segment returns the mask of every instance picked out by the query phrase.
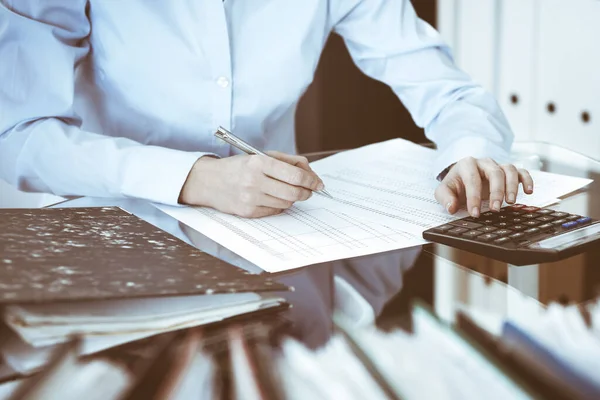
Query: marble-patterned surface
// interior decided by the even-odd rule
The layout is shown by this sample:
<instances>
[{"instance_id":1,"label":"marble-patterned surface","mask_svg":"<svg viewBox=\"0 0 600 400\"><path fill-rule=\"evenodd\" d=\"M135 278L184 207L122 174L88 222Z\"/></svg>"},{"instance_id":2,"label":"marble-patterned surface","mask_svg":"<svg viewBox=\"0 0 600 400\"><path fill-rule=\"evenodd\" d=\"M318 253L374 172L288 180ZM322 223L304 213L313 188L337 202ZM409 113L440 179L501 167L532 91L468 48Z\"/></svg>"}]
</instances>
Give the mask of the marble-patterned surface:
<instances>
[{"instance_id":1,"label":"marble-patterned surface","mask_svg":"<svg viewBox=\"0 0 600 400\"><path fill-rule=\"evenodd\" d=\"M133 215L117 207L91 207L87 208L7 209L0 209L0 303L19 303L52 301L154 296L160 295L228 293L241 291L286 290L285 286L270 279L264 275L254 275L202 252Z\"/></svg>"}]
</instances>

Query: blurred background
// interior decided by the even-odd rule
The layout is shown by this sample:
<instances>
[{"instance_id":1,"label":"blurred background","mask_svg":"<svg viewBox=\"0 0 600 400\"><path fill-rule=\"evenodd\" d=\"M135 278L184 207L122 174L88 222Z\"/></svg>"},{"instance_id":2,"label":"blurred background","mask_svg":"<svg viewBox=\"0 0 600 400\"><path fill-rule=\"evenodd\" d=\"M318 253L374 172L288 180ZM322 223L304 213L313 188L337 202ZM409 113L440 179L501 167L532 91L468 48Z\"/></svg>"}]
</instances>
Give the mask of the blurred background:
<instances>
[{"instance_id":1,"label":"blurred background","mask_svg":"<svg viewBox=\"0 0 600 400\"><path fill-rule=\"evenodd\" d=\"M595 158L600 158L600 48L597 41L600 36L600 10L597 0L412 0L419 16L438 29L452 49L456 63L496 96L508 118L519 141L541 141L557 144ZM355 147L395 137L401 137L417 142L426 142L423 131L416 127L408 114L388 87L365 76L353 64L341 39L334 34L326 46L313 84L302 99L297 116L297 137L300 152L307 152Z\"/></svg>"},{"instance_id":2,"label":"blurred background","mask_svg":"<svg viewBox=\"0 0 600 400\"><path fill-rule=\"evenodd\" d=\"M427 142L423 131L414 124L409 114L389 87L363 74L354 64L341 38L334 33L329 39L321 58L314 81L305 94L299 105L296 118L296 133L299 152L303 153L317 151L352 148L393 138L398 136L417 142ZM412 2L419 16L435 27L437 25L436 0L413 0Z\"/></svg>"}]
</instances>

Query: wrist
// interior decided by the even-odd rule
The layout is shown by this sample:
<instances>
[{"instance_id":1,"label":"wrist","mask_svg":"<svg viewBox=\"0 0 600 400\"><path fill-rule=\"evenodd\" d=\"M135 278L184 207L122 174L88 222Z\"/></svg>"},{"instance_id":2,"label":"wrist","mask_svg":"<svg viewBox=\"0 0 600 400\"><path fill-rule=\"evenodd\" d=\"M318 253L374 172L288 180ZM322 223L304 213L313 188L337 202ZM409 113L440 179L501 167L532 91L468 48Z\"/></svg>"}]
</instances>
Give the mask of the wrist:
<instances>
[{"instance_id":1,"label":"wrist","mask_svg":"<svg viewBox=\"0 0 600 400\"><path fill-rule=\"evenodd\" d=\"M209 202L210 198L210 181L214 174L209 171L214 170L213 163L217 162L218 158L208 155L206 155L199 158L193 165L181 190L179 198L179 203L188 205L205 206L210 206Z\"/></svg>"}]
</instances>

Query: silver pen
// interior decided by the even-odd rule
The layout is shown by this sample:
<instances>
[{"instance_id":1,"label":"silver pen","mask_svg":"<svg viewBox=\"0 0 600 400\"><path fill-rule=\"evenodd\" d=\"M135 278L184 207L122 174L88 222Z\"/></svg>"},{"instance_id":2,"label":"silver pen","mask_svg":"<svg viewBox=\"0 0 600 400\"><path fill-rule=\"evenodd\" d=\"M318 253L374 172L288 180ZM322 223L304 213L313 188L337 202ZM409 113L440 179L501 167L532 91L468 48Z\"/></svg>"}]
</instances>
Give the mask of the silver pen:
<instances>
[{"instance_id":1,"label":"silver pen","mask_svg":"<svg viewBox=\"0 0 600 400\"><path fill-rule=\"evenodd\" d=\"M215 133L216 137L233 146L246 153L252 155L260 155L270 157L269 155L255 148L230 132L223 127L219 127ZM316 193L327 196L333 198L325 189L318 191L313 191Z\"/></svg>"}]
</instances>

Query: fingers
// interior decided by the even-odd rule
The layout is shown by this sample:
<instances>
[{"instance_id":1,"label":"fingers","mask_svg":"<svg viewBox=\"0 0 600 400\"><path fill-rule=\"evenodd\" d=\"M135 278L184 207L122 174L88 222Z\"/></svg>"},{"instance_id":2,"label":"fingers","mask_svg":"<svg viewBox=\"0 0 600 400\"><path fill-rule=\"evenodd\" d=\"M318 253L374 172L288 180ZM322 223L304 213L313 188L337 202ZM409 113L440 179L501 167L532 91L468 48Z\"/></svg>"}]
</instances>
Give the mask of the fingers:
<instances>
[{"instance_id":1,"label":"fingers","mask_svg":"<svg viewBox=\"0 0 600 400\"><path fill-rule=\"evenodd\" d=\"M261 163L263 173L268 176L291 185L301 187L312 190L321 190L324 186L322 182L315 173L289 164L285 162L276 159L258 156L251 156L249 162ZM252 159L260 159L262 160L252 161Z\"/></svg>"},{"instance_id":2,"label":"fingers","mask_svg":"<svg viewBox=\"0 0 600 400\"><path fill-rule=\"evenodd\" d=\"M306 188L281 181L268 176L262 171L267 171L283 179L282 174L298 173L315 175L302 169L272 158L259 156L246 156L242 168L237 174L238 180L235 191L231 197L233 203L228 206L222 203L216 207L227 209L241 217L256 218L276 214L292 206L294 202L306 200L311 197L312 191ZM269 168L279 168L279 174L270 170Z\"/></svg>"},{"instance_id":3,"label":"fingers","mask_svg":"<svg viewBox=\"0 0 600 400\"><path fill-rule=\"evenodd\" d=\"M262 192L269 196L291 202L302 201L306 200L312 196L312 191L301 187L288 184L265 176L264 179L261 183L261 188Z\"/></svg>"},{"instance_id":4,"label":"fingers","mask_svg":"<svg viewBox=\"0 0 600 400\"><path fill-rule=\"evenodd\" d=\"M526 194L533 194L533 179L526 169L517 169L514 165L506 164L501 166L491 159L475 159L470 156L459 161L448 173L435 192L436 200L445 207L450 214L454 213L460 208L460 203L466 200L468 213L474 217L479 217L481 209L481 199L487 197L487 187L489 187L490 210L499 211L504 200L513 205L516 201L520 182Z\"/></svg>"},{"instance_id":5,"label":"fingers","mask_svg":"<svg viewBox=\"0 0 600 400\"><path fill-rule=\"evenodd\" d=\"M477 161L481 171L488 182L490 192L489 199L490 209L494 211L499 211L505 198L505 188L506 184L504 171L496 162L491 159L488 158Z\"/></svg>"},{"instance_id":6,"label":"fingers","mask_svg":"<svg viewBox=\"0 0 600 400\"><path fill-rule=\"evenodd\" d=\"M242 217L247 218L260 218L279 214L283 211L282 209L260 206L247 206L241 208L236 214Z\"/></svg>"},{"instance_id":7,"label":"fingers","mask_svg":"<svg viewBox=\"0 0 600 400\"><path fill-rule=\"evenodd\" d=\"M274 197L263 193L259 200L259 204L266 207L284 210L290 208L294 203L294 201L285 200L280 198Z\"/></svg>"},{"instance_id":8,"label":"fingers","mask_svg":"<svg viewBox=\"0 0 600 400\"><path fill-rule=\"evenodd\" d=\"M453 186L453 180L448 182L443 182L436 188L435 195L436 200L446 209L449 214L454 214L458 210L460 205L459 200L459 195L457 190Z\"/></svg>"},{"instance_id":9,"label":"fingers","mask_svg":"<svg viewBox=\"0 0 600 400\"><path fill-rule=\"evenodd\" d=\"M269 151L266 153L270 156L294 166L298 167L310 172L313 172L306 157L288 154L276 151Z\"/></svg>"},{"instance_id":10,"label":"fingers","mask_svg":"<svg viewBox=\"0 0 600 400\"><path fill-rule=\"evenodd\" d=\"M533 193L534 185L533 180L531 176L527 170L523 169L519 169L518 172L519 180L522 184L524 189L525 194L531 194Z\"/></svg>"},{"instance_id":11,"label":"fingers","mask_svg":"<svg viewBox=\"0 0 600 400\"><path fill-rule=\"evenodd\" d=\"M481 202L482 180L480 174L478 164L474 158L467 158L459 161L459 174L464 186L466 195L467 205L467 209L470 215L476 218L480 216Z\"/></svg>"},{"instance_id":12,"label":"fingers","mask_svg":"<svg viewBox=\"0 0 600 400\"><path fill-rule=\"evenodd\" d=\"M514 204L515 202L519 187L519 182L520 180L518 171L514 165L503 165L499 168L501 168L505 176L505 192L506 202L510 204Z\"/></svg>"},{"instance_id":13,"label":"fingers","mask_svg":"<svg viewBox=\"0 0 600 400\"><path fill-rule=\"evenodd\" d=\"M242 191L239 195L240 206L236 207L235 214L247 218L258 218L271 215L275 215L280 213L293 205L293 201L288 201L270 196L260 192Z\"/></svg>"}]
</instances>

